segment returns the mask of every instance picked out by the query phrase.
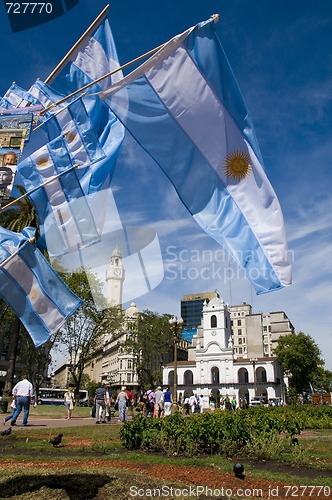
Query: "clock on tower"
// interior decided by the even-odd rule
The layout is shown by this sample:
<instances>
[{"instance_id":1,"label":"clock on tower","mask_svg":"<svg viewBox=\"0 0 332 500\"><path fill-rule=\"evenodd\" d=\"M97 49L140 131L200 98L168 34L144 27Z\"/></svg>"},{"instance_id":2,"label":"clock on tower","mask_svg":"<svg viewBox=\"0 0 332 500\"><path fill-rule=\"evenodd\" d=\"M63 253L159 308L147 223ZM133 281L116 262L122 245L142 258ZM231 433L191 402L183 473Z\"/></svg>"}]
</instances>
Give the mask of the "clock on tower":
<instances>
[{"instance_id":1,"label":"clock on tower","mask_svg":"<svg viewBox=\"0 0 332 500\"><path fill-rule=\"evenodd\" d=\"M122 300L123 282L125 278L125 274L123 265L122 260L122 256L117 245L112 254L110 263L107 269L106 274L106 285L105 283L107 303L109 307L120 305L122 304Z\"/></svg>"}]
</instances>

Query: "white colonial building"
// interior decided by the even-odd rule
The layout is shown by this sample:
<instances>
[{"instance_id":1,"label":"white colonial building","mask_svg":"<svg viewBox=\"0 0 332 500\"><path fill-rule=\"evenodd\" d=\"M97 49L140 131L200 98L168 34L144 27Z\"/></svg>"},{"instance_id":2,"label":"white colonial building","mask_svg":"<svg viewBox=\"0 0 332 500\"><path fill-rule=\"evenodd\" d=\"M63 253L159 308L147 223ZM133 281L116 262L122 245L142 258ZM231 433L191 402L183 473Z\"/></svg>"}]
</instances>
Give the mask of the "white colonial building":
<instances>
[{"instance_id":1,"label":"white colonial building","mask_svg":"<svg viewBox=\"0 0 332 500\"><path fill-rule=\"evenodd\" d=\"M227 393L230 397L235 396L239 405L241 398L246 397L247 401L256 396L263 396L269 398L280 397L284 400L284 391L283 378L280 366L275 357L260 357L248 358L244 357L238 358L233 349L230 312L228 307L220 297L214 297L209 303L205 302L203 308L203 316L202 323L193 339L188 351L188 361L178 361L176 365L177 377L177 395L184 397L189 396L193 393L202 395L207 402L211 391L216 398L218 394L225 398ZM163 385L172 387L174 382L174 362L165 365L163 376Z\"/></svg>"}]
</instances>

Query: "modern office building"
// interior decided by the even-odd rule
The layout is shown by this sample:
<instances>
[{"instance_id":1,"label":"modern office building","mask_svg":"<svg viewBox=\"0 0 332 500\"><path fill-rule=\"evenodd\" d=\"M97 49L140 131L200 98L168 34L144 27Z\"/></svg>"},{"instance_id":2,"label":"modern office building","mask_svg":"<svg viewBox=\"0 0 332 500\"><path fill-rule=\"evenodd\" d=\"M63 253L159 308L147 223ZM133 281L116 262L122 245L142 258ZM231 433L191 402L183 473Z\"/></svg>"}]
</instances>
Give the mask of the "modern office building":
<instances>
[{"instance_id":1,"label":"modern office building","mask_svg":"<svg viewBox=\"0 0 332 500\"><path fill-rule=\"evenodd\" d=\"M181 301L181 316L183 320L183 325L184 329L197 329L200 325L202 320L203 312L203 306L206 300L207 303L212 299L219 296L217 292L213 291L214 292L206 292L194 294L188 294L184 295Z\"/></svg>"}]
</instances>

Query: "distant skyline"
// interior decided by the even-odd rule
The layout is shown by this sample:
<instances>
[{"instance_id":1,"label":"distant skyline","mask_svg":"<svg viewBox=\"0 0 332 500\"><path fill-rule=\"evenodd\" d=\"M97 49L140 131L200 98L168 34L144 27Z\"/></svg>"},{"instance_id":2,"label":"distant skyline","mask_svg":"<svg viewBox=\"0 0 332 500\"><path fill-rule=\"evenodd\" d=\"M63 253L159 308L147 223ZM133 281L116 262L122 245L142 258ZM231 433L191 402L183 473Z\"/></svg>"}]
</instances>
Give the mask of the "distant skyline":
<instances>
[{"instance_id":1,"label":"distant skyline","mask_svg":"<svg viewBox=\"0 0 332 500\"><path fill-rule=\"evenodd\" d=\"M221 297L231 305L250 303L254 313L284 310L296 329L312 336L320 349L327 369L332 370L332 309L330 303L332 288L332 223L331 219L332 199L330 192L332 145L332 3L311 0L269 2L265 0L187 0L157 4L149 0L138 3L115 0L111 5L108 14L121 65L129 61L215 13L221 14L216 28L253 119L267 174L279 198L283 210L289 247L293 260L293 284L279 291L257 296L241 271L201 229L187 212L163 174L148 157L138 160L134 150L123 171L115 170L112 188L122 224L128 226L142 226L152 228L158 236L164 265L164 280L148 293L135 299L139 309L180 315L180 301L184 294L217 290ZM80 0L76 6L66 14L41 26L13 34L1 3L0 10L2 69L0 76L0 91L2 96L13 81L26 89L39 77L45 79L107 3L102 0ZM37 133L23 153L28 154L39 146L44 135Z\"/></svg>"}]
</instances>

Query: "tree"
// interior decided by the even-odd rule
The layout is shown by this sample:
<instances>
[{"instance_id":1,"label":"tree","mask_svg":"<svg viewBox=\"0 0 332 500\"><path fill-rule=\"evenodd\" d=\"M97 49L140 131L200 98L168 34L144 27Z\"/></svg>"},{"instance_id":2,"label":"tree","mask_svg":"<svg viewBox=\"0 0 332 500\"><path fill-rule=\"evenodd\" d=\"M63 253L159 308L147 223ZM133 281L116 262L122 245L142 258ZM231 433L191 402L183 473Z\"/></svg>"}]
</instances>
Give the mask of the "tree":
<instances>
[{"instance_id":1,"label":"tree","mask_svg":"<svg viewBox=\"0 0 332 500\"><path fill-rule=\"evenodd\" d=\"M0 212L0 224L12 231L21 232L25 227L30 226L37 228L36 235L38 232L39 225L36 212L34 206L30 201L28 197L23 198L15 201L14 205ZM10 341L8 355L8 366L5 383L4 391L7 395L11 394L14 383L14 378L18 348L18 344L20 336L20 331L22 327L20 320L16 317L15 317L12 324ZM16 186L22 196L25 192L22 187Z\"/></svg>"},{"instance_id":2,"label":"tree","mask_svg":"<svg viewBox=\"0 0 332 500\"><path fill-rule=\"evenodd\" d=\"M16 232L20 232L26 227L30 226L36 228L36 237L39 233L39 223L37 215L34 206L27 196L25 196L25 191L23 187L19 186L14 186L20 193L20 195L25 197L16 200L12 199L13 203L10 207L6 208L0 212L0 224L10 230Z\"/></svg>"},{"instance_id":3,"label":"tree","mask_svg":"<svg viewBox=\"0 0 332 500\"><path fill-rule=\"evenodd\" d=\"M174 345L174 333L169 323L170 315L166 314L160 315L147 310L139 314L136 321L128 325L129 334L122 347L127 352L135 354L135 367L138 378L138 383L142 390L156 385L162 382L162 364L166 355L173 351Z\"/></svg>"},{"instance_id":4,"label":"tree","mask_svg":"<svg viewBox=\"0 0 332 500\"><path fill-rule=\"evenodd\" d=\"M50 353L53 343L52 339L46 342L38 348L36 348L30 336L24 327L22 326L19 344L19 351L17 357L19 363L24 373L27 374L28 378L33 384L35 389L35 393L38 394L38 390L42 385L47 375L47 371L51 361L51 355Z\"/></svg>"},{"instance_id":5,"label":"tree","mask_svg":"<svg viewBox=\"0 0 332 500\"><path fill-rule=\"evenodd\" d=\"M322 389L323 387L329 392L331 387L332 381L332 371L327 370L322 367L318 367L316 371L314 372L311 380L311 384L314 389Z\"/></svg>"},{"instance_id":6,"label":"tree","mask_svg":"<svg viewBox=\"0 0 332 500\"><path fill-rule=\"evenodd\" d=\"M102 346L102 342L104 335L115 331L122 325L122 308L116 307L102 310L98 310L94 302L93 297L98 297L97 303L101 304L103 300L101 292L101 284L92 274L88 280L84 269L74 273L67 273L62 276L64 280L74 293L83 299L83 303L76 313L69 318L57 335L55 341L55 346L60 350L64 350L68 357L69 371L75 390L75 397L78 398L78 394L82 381L84 369L91 356L96 350Z\"/></svg>"},{"instance_id":7,"label":"tree","mask_svg":"<svg viewBox=\"0 0 332 500\"><path fill-rule=\"evenodd\" d=\"M309 390L310 385L313 375L324 363L320 356L320 351L316 343L309 335L300 332L279 338L275 353L285 373L289 378L289 387L298 394Z\"/></svg>"}]
</instances>

